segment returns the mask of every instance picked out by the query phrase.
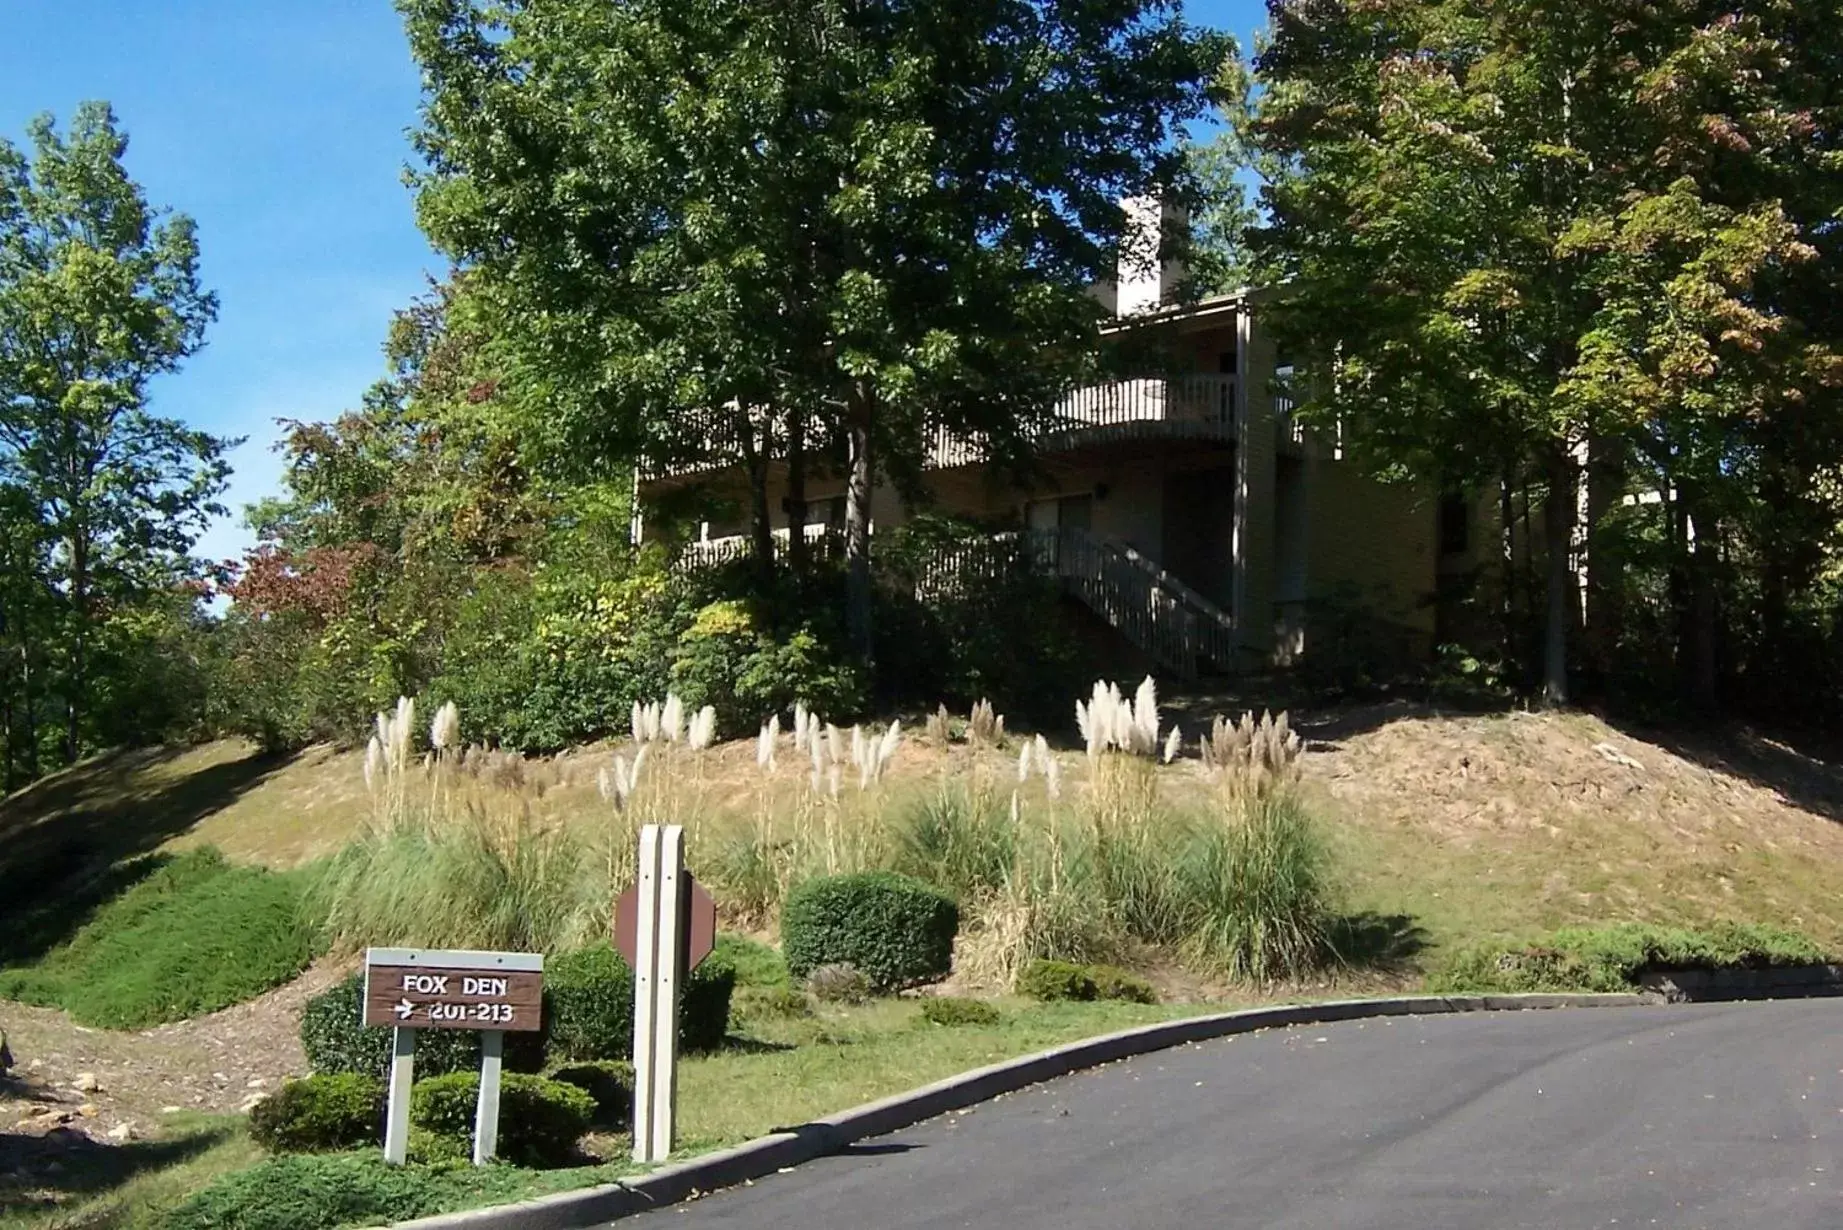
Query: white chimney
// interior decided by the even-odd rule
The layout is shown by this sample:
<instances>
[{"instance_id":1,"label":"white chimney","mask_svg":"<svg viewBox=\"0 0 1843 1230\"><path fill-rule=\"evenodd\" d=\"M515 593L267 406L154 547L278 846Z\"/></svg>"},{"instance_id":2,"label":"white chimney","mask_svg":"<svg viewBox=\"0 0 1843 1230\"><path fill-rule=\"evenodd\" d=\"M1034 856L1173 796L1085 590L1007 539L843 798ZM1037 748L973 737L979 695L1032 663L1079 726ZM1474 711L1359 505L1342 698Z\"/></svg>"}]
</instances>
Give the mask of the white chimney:
<instances>
[{"instance_id":1,"label":"white chimney","mask_svg":"<svg viewBox=\"0 0 1843 1230\"><path fill-rule=\"evenodd\" d=\"M1121 243L1115 293L1115 310L1120 317L1156 310L1175 302L1188 273L1183 261L1169 258L1160 261L1160 250L1167 236L1179 236L1188 225L1187 213L1180 204L1162 204L1154 197L1133 197L1121 202L1129 218Z\"/></svg>"}]
</instances>

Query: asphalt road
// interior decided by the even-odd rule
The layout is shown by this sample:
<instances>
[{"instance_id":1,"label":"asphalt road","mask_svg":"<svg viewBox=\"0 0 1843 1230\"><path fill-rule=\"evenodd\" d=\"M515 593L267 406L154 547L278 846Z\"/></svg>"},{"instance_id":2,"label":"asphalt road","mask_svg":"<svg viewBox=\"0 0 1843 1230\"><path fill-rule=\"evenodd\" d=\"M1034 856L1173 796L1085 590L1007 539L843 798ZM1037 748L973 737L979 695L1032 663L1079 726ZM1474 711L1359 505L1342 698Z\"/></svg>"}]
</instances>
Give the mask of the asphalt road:
<instances>
[{"instance_id":1,"label":"asphalt road","mask_svg":"<svg viewBox=\"0 0 1843 1230\"><path fill-rule=\"evenodd\" d=\"M620 1223L640 1229L731 1227L756 1230L912 1230L968 1226L1023 1230L1143 1230L1254 1227L1294 1230L1481 1230L1488 1227L1834 1230L1843 1224L1843 999L1775 1003L1521 1012L1352 1022L1231 1038L1157 1053L1033 1088L738 1188Z\"/></svg>"}]
</instances>

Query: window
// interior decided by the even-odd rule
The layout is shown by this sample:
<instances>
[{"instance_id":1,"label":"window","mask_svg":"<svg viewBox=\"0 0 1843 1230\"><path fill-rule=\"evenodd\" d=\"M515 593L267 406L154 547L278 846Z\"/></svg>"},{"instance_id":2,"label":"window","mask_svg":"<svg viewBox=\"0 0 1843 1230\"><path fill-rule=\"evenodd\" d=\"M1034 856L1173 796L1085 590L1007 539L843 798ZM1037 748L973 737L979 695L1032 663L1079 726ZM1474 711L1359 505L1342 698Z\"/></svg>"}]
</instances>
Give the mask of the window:
<instances>
[{"instance_id":1,"label":"window","mask_svg":"<svg viewBox=\"0 0 1843 1230\"><path fill-rule=\"evenodd\" d=\"M1439 551L1445 555L1463 554L1469 550L1470 512L1470 503L1463 494L1448 494L1440 500L1438 518Z\"/></svg>"}]
</instances>

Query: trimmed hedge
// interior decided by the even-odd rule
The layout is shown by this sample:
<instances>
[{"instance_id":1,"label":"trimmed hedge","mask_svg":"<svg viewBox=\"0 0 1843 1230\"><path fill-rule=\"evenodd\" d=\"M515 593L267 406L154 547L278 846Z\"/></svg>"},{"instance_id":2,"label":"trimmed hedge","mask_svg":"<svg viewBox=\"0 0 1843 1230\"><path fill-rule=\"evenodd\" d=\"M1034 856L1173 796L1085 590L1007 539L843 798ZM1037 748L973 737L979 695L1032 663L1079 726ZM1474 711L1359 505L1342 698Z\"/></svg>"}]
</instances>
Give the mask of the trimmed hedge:
<instances>
[{"instance_id":1,"label":"trimmed hedge","mask_svg":"<svg viewBox=\"0 0 1843 1230\"><path fill-rule=\"evenodd\" d=\"M1598 928L1566 928L1531 943L1488 943L1457 952L1428 979L1428 990L1443 992L1511 992L1538 991L1622 992L1632 989L1643 971L1779 967L1823 963L1830 957L1812 941L1796 933L1759 925L1727 923L1701 929L1662 928L1643 924L1624 924Z\"/></svg>"},{"instance_id":2,"label":"trimmed hedge","mask_svg":"<svg viewBox=\"0 0 1843 1230\"><path fill-rule=\"evenodd\" d=\"M290 1081L254 1107L249 1114L250 1136L262 1147L274 1153L328 1152L381 1142L387 1093L383 1081L367 1075L347 1072L315 1075Z\"/></svg>"},{"instance_id":3,"label":"trimmed hedge","mask_svg":"<svg viewBox=\"0 0 1843 1230\"><path fill-rule=\"evenodd\" d=\"M589 1094L594 1103L592 1126L616 1128L626 1127L631 1119L634 1090L634 1074L631 1062L604 1060L565 1066L549 1074L549 1079L574 1086Z\"/></svg>"},{"instance_id":4,"label":"trimmed hedge","mask_svg":"<svg viewBox=\"0 0 1843 1230\"><path fill-rule=\"evenodd\" d=\"M921 1018L932 1024L944 1026L975 1025L993 1025L999 1023L1001 1015L995 1007L980 1000L954 997L934 997L923 1000Z\"/></svg>"},{"instance_id":5,"label":"trimmed hedge","mask_svg":"<svg viewBox=\"0 0 1843 1230\"><path fill-rule=\"evenodd\" d=\"M927 882L890 871L812 878L795 889L784 904L781 921L782 950L793 978L802 979L820 966L849 963L863 972L874 990L887 992L945 977L951 971L952 949L959 922L959 909L951 897Z\"/></svg>"},{"instance_id":6,"label":"trimmed hedge","mask_svg":"<svg viewBox=\"0 0 1843 1230\"><path fill-rule=\"evenodd\" d=\"M1157 1003L1156 992L1150 983L1126 971L1110 966L1089 966L1054 960L1039 959L1031 962L1020 972L1017 982L1018 993L1043 1001L1074 1001L1113 1000L1145 1004Z\"/></svg>"},{"instance_id":7,"label":"trimmed hedge","mask_svg":"<svg viewBox=\"0 0 1843 1230\"><path fill-rule=\"evenodd\" d=\"M388 1074L391 1050L391 1029L384 1027L366 1027L361 1024L365 975L360 971L309 1000L303 1010L299 1032L309 1064L317 1074L356 1073L382 1079ZM418 1076L479 1069L480 1061L480 1032L471 1030L425 1029L418 1031L414 1061ZM503 1062L509 1071L535 1073L545 1067L546 1031L507 1032ZM547 1025L552 1015L547 992L544 1018Z\"/></svg>"},{"instance_id":8,"label":"trimmed hedge","mask_svg":"<svg viewBox=\"0 0 1843 1230\"><path fill-rule=\"evenodd\" d=\"M578 1085L514 1073L502 1076L497 1156L514 1164L531 1167L562 1166L575 1160L577 1141L589 1128L597 1110L594 1098ZM417 1082L411 1093L411 1124L470 1153L479 1089L478 1072L456 1072Z\"/></svg>"},{"instance_id":9,"label":"trimmed hedge","mask_svg":"<svg viewBox=\"0 0 1843 1230\"><path fill-rule=\"evenodd\" d=\"M632 972L612 946L604 942L547 960L545 975L549 1044L552 1061L626 1060L631 1057L634 989ZM680 1045L685 1051L709 1051L720 1046L726 1034L737 973L719 949L692 971L681 996Z\"/></svg>"}]
</instances>

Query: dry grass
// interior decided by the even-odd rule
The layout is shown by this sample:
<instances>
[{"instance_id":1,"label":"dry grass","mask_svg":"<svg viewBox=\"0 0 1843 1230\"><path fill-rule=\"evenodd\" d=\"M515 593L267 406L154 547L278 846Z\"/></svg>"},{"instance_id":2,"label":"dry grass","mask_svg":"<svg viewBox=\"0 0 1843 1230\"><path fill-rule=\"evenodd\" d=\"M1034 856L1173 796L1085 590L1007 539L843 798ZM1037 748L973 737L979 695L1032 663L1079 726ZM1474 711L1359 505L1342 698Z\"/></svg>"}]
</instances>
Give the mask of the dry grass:
<instances>
[{"instance_id":1,"label":"dry grass","mask_svg":"<svg viewBox=\"0 0 1843 1230\"><path fill-rule=\"evenodd\" d=\"M1827 945L1843 942L1843 908L1835 896L1843 861L1843 770L1756 737L1742 735L1681 752L1629 735L1586 715L1436 716L1399 710L1330 715L1360 732L1316 743L1303 761L1305 792L1328 818L1348 908L1414 917L1433 946L1585 922L1634 920L1687 924L1737 917L1798 928ZM283 762L263 762L244 746L226 741L176 753L134 753L92 761L0 803L0 875L57 837L137 833L128 846L216 844L232 857L288 867L335 851L355 836L370 814L360 754L316 748ZM775 776L765 791L751 739L713 747L699 757L681 817L691 829L693 855L724 816L748 824L766 802L778 824L792 824L808 767L783 747ZM605 826L613 822L594 782L612 749L595 746L529 764L515 802L535 826ZM880 792L886 807L901 807L975 771L1001 784L1015 773L1015 751L907 737ZM1158 771L1168 801L1203 803L1209 791L1192 730L1188 757ZM1073 788L1080 756L1061 755ZM1302 725L1309 736L1326 728L1323 715Z\"/></svg>"}]
</instances>

